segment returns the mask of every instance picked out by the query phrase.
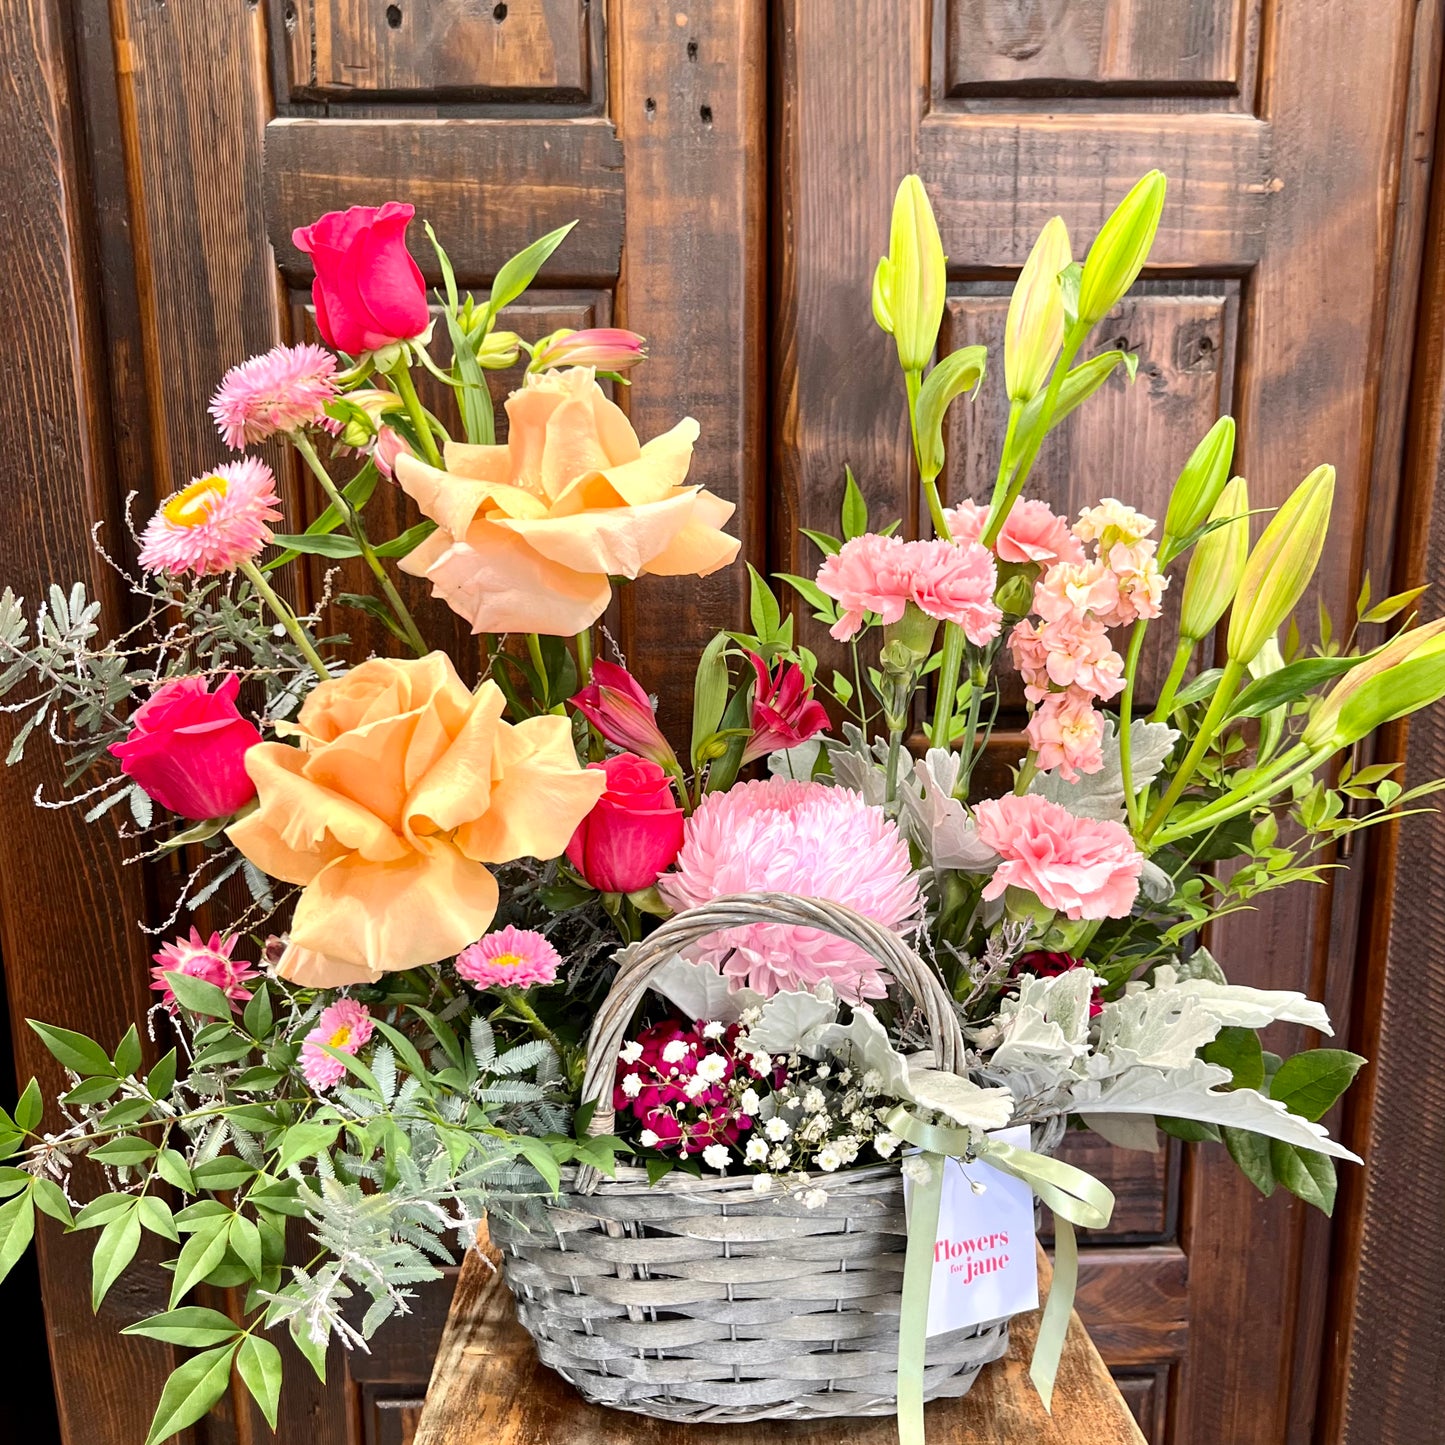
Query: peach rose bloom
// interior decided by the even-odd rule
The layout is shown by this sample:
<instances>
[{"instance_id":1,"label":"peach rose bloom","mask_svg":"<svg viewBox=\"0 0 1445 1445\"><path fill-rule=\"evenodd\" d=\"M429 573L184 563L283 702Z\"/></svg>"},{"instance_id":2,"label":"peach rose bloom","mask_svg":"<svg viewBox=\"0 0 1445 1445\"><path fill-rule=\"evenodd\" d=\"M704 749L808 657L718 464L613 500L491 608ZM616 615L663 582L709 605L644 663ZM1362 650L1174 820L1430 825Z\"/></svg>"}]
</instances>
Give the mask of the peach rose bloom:
<instances>
[{"instance_id":1,"label":"peach rose bloom","mask_svg":"<svg viewBox=\"0 0 1445 1445\"><path fill-rule=\"evenodd\" d=\"M606 785L601 773L581 769L574 751L568 717L534 717L514 726L502 721L504 695L490 679L471 693L443 653L416 660L373 659L310 693L294 724L277 725L299 744L258 743L245 760L259 795L259 808L227 830L232 843L265 874L303 887L278 975L304 985L327 988L375 980L385 972L432 964L459 952L486 932L498 905L498 885L484 864L559 855Z\"/></svg>"},{"instance_id":2,"label":"peach rose bloom","mask_svg":"<svg viewBox=\"0 0 1445 1445\"><path fill-rule=\"evenodd\" d=\"M603 395L591 368L579 367L530 377L506 402L511 431L506 446L446 445L444 472L408 456L397 458L396 479L439 528L400 562L403 571L430 580L435 595L471 622L473 633L519 631L568 636L589 627L604 611L611 597L610 577L706 575L734 561L740 544L720 530L735 508L699 486L684 485L699 427L691 418L642 446L623 412Z\"/></svg>"}]
</instances>

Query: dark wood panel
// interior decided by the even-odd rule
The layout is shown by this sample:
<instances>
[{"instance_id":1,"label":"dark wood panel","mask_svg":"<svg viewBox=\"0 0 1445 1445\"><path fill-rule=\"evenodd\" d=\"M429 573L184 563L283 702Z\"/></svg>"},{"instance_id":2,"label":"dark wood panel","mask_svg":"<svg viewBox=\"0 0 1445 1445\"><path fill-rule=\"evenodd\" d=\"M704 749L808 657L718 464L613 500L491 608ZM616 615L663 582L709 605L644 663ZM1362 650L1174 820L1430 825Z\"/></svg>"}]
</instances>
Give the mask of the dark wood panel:
<instances>
[{"instance_id":1,"label":"dark wood panel","mask_svg":"<svg viewBox=\"0 0 1445 1445\"><path fill-rule=\"evenodd\" d=\"M1181 1357L1191 1337L1188 1310L1189 1261L1183 1251L1173 1244L1137 1247L1115 1246L1081 1249L1077 1309L1106 1362L1113 1368L1159 1365Z\"/></svg>"},{"instance_id":2,"label":"dark wood panel","mask_svg":"<svg viewBox=\"0 0 1445 1445\"><path fill-rule=\"evenodd\" d=\"M1107 1230L1089 1233L1088 1240L1125 1237L1136 1241L1162 1242L1174 1236L1180 1146L1162 1136L1158 1152L1116 1149L1097 1135L1083 1130L1070 1130L1058 1151L1058 1156L1106 1183L1115 1195L1115 1208Z\"/></svg>"},{"instance_id":3,"label":"dark wood panel","mask_svg":"<svg viewBox=\"0 0 1445 1445\"><path fill-rule=\"evenodd\" d=\"M1167 1367L1151 1371L1114 1372L1115 1382L1146 1439L1153 1445L1164 1445L1168 1416L1170 1372Z\"/></svg>"}]
</instances>

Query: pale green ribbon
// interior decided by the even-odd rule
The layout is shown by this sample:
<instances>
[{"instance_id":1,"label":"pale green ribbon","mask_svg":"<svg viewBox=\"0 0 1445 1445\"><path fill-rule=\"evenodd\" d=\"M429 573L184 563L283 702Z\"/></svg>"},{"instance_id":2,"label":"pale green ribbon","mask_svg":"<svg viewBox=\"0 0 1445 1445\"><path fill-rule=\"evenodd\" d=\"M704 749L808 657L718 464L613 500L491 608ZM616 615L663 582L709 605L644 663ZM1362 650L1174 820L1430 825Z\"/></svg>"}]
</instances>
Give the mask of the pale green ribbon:
<instances>
[{"instance_id":1,"label":"pale green ribbon","mask_svg":"<svg viewBox=\"0 0 1445 1445\"><path fill-rule=\"evenodd\" d=\"M884 1119L886 1129L919 1149L930 1167L928 1180L916 1182L912 1195L902 1293L898 1363L897 1412L900 1445L924 1445L923 1388L929 1302L946 1157L966 1157L982 1161L1025 1182L1055 1216L1055 1256L1053 1282L1040 1322L1029 1374L1047 1411L1074 1303L1079 1259L1073 1225L1097 1229L1108 1225L1115 1202L1111 1190L1090 1175L1067 1163L988 1137L971 1130L925 1123L900 1104Z\"/></svg>"}]
</instances>

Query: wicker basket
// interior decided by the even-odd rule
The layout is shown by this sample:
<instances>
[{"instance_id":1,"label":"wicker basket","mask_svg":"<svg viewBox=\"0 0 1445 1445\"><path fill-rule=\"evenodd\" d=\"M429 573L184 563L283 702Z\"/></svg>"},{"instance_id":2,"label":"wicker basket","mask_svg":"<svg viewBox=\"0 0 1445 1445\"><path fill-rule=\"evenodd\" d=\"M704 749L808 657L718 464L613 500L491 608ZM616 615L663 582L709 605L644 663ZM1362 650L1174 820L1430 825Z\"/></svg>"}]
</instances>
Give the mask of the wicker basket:
<instances>
[{"instance_id":1,"label":"wicker basket","mask_svg":"<svg viewBox=\"0 0 1445 1445\"><path fill-rule=\"evenodd\" d=\"M698 1180L674 1173L650 1188L641 1169L625 1167L610 1181L585 1168L567 1176L559 1203L549 1209L552 1238L493 1217L490 1238L503 1252L503 1271L542 1361L565 1377L590 1401L666 1419L692 1422L892 1414L896 1406L898 1328L906 1230L900 1169L897 1161L842 1171L826 1179L827 1205L812 1211L786 1196L756 1195L750 1176ZM592 1132L613 1129L612 1091L617 1052L654 971L684 947L720 929L761 921L816 927L863 946L920 1005L941 1068L961 1068L965 1050L953 1006L935 975L895 934L844 907L781 895L754 894L717 901L678 916L621 955L622 966L591 1030L583 1099L597 1100ZM983 1365L1007 1351L1006 1318L929 1339L924 1398L964 1395ZM1049 1151L1063 1133L1061 1119L1035 1129L1034 1148Z\"/></svg>"}]
</instances>

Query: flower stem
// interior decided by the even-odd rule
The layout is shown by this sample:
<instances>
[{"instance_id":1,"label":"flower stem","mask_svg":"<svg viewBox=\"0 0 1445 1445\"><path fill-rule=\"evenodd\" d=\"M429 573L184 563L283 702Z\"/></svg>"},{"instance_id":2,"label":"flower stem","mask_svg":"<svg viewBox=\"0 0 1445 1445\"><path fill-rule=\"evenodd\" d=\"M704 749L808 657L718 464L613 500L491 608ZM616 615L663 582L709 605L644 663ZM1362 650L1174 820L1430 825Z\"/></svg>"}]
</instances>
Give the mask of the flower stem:
<instances>
[{"instance_id":1,"label":"flower stem","mask_svg":"<svg viewBox=\"0 0 1445 1445\"><path fill-rule=\"evenodd\" d=\"M1232 658L1227 661L1219 683L1193 744L1162 798L1149 817L1142 836L1147 841L1158 831L1194 774L1223 721L1228 707L1233 700L1244 665Z\"/></svg>"},{"instance_id":2,"label":"flower stem","mask_svg":"<svg viewBox=\"0 0 1445 1445\"><path fill-rule=\"evenodd\" d=\"M936 696L935 713L931 739L932 747L948 748L951 742L952 716L963 659L965 638L961 627L952 621L944 624L944 640ZM971 734L965 741L966 745L971 744Z\"/></svg>"},{"instance_id":3,"label":"flower stem","mask_svg":"<svg viewBox=\"0 0 1445 1445\"><path fill-rule=\"evenodd\" d=\"M272 611L307 661L322 681L329 681L331 676L294 612L274 590L254 562L248 558L239 564L240 569Z\"/></svg>"},{"instance_id":4,"label":"flower stem","mask_svg":"<svg viewBox=\"0 0 1445 1445\"><path fill-rule=\"evenodd\" d=\"M590 628L585 628L576 635L578 682L579 687L584 687L590 682L593 664L593 648Z\"/></svg>"},{"instance_id":5,"label":"flower stem","mask_svg":"<svg viewBox=\"0 0 1445 1445\"><path fill-rule=\"evenodd\" d=\"M1141 617L1135 623L1130 640L1125 668L1125 685L1119 704L1119 741L1121 773L1126 809L1131 829L1137 836L1142 824L1138 800L1135 795L1132 762L1132 740L1133 702L1139 662L1148 621Z\"/></svg>"},{"instance_id":6,"label":"flower stem","mask_svg":"<svg viewBox=\"0 0 1445 1445\"><path fill-rule=\"evenodd\" d=\"M419 443L428 462L439 469L443 466L427 414L420 401L407 362L403 359L388 373L402 399L417 435Z\"/></svg>"},{"instance_id":7,"label":"flower stem","mask_svg":"<svg viewBox=\"0 0 1445 1445\"><path fill-rule=\"evenodd\" d=\"M537 1037L543 1040L556 1050L560 1059L565 1056L564 1044L525 999L520 990L514 987L507 987L500 990L508 1006L520 1020L526 1023Z\"/></svg>"},{"instance_id":8,"label":"flower stem","mask_svg":"<svg viewBox=\"0 0 1445 1445\"><path fill-rule=\"evenodd\" d=\"M1195 642L1182 636L1178 643L1173 661L1158 701L1149 718L1150 722L1163 722L1172 710L1174 699L1194 651Z\"/></svg>"},{"instance_id":9,"label":"flower stem","mask_svg":"<svg viewBox=\"0 0 1445 1445\"><path fill-rule=\"evenodd\" d=\"M329 500L342 516L368 567L377 581L405 636L405 641L419 657L427 655L429 649L408 609L387 574L383 563L375 551L352 504L336 486L308 438L299 430L291 434L292 441L325 492Z\"/></svg>"},{"instance_id":10,"label":"flower stem","mask_svg":"<svg viewBox=\"0 0 1445 1445\"><path fill-rule=\"evenodd\" d=\"M1013 791L1016 796L1024 796L1038 772L1037 755L1031 748L1026 754L1024 761L1020 769Z\"/></svg>"}]
</instances>

